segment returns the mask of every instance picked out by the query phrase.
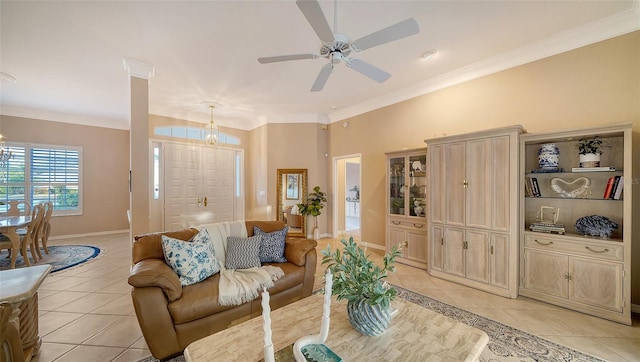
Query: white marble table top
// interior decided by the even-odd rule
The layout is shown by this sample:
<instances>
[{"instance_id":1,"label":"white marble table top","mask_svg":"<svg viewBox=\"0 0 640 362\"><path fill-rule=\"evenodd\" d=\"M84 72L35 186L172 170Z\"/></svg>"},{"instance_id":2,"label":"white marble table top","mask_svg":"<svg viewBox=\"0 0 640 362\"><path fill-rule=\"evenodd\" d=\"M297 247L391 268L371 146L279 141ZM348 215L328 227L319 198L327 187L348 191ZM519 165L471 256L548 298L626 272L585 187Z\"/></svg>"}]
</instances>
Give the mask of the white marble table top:
<instances>
[{"instance_id":1,"label":"white marble table top","mask_svg":"<svg viewBox=\"0 0 640 362\"><path fill-rule=\"evenodd\" d=\"M346 301L337 302L335 298L332 300L329 336L325 344L335 352L345 361L424 361L428 360L451 361L476 361L490 339L485 332L425 308L398 298L391 305L399 311L392 319L390 327L381 335L376 337L365 336L356 331L349 323L346 310ZM263 317L257 317L192 343L184 351L186 362L207 361L257 361L263 358ZM319 333L322 314L323 295L312 296L271 312L272 340L276 351L291 345L300 337Z\"/></svg>"},{"instance_id":2,"label":"white marble table top","mask_svg":"<svg viewBox=\"0 0 640 362\"><path fill-rule=\"evenodd\" d=\"M30 298L36 293L38 288L52 269L52 265L47 264L21 268L0 271L0 301L7 301L12 304L26 300Z\"/></svg>"}]
</instances>

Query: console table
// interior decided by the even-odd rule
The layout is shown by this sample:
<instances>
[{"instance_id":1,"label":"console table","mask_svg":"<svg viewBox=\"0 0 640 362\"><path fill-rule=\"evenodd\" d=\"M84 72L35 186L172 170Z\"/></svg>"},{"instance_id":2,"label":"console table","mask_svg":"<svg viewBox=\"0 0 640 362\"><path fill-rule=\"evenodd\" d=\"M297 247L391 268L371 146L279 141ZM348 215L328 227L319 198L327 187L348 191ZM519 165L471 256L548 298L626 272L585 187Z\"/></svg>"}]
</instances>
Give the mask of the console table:
<instances>
[{"instance_id":1,"label":"console table","mask_svg":"<svg viewBox=\"0 0 640 362\"><path fill-rule=\"evenodd\" d=\"M14 309L14 313L19 315L19 323L20 337L26 362L38 353L41 344L41 340L38 334L38 299L37 290L51 270L51 265L46 264L35 266L8 270L0 271L0 301L5 301L10 303Z\"/></svg>"},{"instance_id":2,"label":"console table","mask_svg":"<svg viewBox=\"0 0 640 362\"><path fill-rule=\"evenodd\" d=\"M368 360L385 361L433 360L454 361L476 361L490 339L485 332L425 308L398 298L391 305L399 311L392 319L390 327L381 336L371 337L360 334L349 323L346 310L346 301L337 302L334 297L331 307L331 319L328 340L324 343L345 361L364 361ZM263 318L257 317L191 343L184 351L186 362L207 361L257 361L263 359ZM275 351L288 347L301 337L319 333L322 314L323 295L317 294L278 309L271 313L272 339Z\"/></svg>"}]
</instances>

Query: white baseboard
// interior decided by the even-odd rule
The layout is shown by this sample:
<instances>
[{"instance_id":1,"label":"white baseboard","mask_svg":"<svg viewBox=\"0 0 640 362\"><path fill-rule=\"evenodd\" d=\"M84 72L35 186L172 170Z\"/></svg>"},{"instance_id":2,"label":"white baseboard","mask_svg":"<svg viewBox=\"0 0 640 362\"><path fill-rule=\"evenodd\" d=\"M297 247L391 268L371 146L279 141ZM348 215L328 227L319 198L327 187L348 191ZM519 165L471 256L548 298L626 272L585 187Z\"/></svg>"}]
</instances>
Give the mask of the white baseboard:
<instances>
[{"instance_id":1,"label":"white baseboard","mask_svg":"<svg viewBox=\"0 0 640 362\"><path fill-rule=\"evenodd\" d=\"M631 304L631 311L632 313L636 313L640 314L640 305L638 304Z\"/></svg>"},{"instance_id":2,"label":"white baseboard","mask_svg":"<svg viewBox=\"0 0 640 362\"><path fill-rule=\"evenodd\" d=\"M75 238L86 237L96 236L111 235L115 234L128 233L130 229L125 229L121 230L117 230L98 232L89 233L64 235L52 236L48 239L51 240L58 240Z\"/></svg>"},{"instance_id":3,"label":"white baseboard","mask_svg":"<svg viewBox=\"0 0 640 362\"><path fill-rule=\"evenodd\" d=\"M361 241L361 243L360 244L366 248L378 250L385 252L386 250L387 249L383 246L371 243L369 243L365 241Z\"/></svg>"}]
</instances>

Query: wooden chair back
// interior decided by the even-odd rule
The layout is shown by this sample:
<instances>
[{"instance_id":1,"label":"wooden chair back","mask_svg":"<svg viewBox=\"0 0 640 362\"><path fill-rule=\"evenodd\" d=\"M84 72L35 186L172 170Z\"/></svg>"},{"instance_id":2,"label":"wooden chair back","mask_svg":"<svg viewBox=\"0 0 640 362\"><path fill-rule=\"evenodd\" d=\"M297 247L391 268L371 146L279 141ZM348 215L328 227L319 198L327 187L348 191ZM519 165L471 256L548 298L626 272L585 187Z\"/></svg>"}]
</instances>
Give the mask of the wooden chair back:
<instances>
[{"instance_id":1,"label":"wooden chair back","mask_svg":"<svg viewBox=\"0 0 640 362\"><path fill-rule=\"evenodd\" d=\"M31 205L28 201L22 200L13 200L8 202L9 204L9 208L6 213L7 216L16 216L29 215L31 212Z\"/></svg>"}]
</instances>

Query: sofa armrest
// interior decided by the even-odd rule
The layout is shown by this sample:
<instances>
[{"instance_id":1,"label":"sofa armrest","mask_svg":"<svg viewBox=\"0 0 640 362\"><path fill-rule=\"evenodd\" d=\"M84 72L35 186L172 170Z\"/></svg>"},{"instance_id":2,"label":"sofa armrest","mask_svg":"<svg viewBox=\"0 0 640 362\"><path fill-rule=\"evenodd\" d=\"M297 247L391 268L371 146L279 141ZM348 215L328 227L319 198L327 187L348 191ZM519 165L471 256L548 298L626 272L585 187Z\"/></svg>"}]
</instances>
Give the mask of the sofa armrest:
<instances>
[{"instance_id":1,"label":"sofa armrest","mask_svg":"<svg viewBox=\"0 0 640 362\"><path fill-rule=\"evenodd\" d=\"M297 239L289 238L286 241L284 255L287 260L288 261L298 266L305 266L306 255L317 246L317 241L312 239L301 238Z\"/></svg>"},{"instance_id":2,"label":"sofa armrest","mask_svg":"<svg viewBox=\"0 0 640 362\"><path fill-rule=\"evenodd\" d=\"M171 267L162 260L156 259L145 259L133 265L128 281L131 286L140 288L145 287L156 287L161 288L167 299L170 302L177 300L182 295L182 286L178 276Z\"/></svg>"}]
</instances>

